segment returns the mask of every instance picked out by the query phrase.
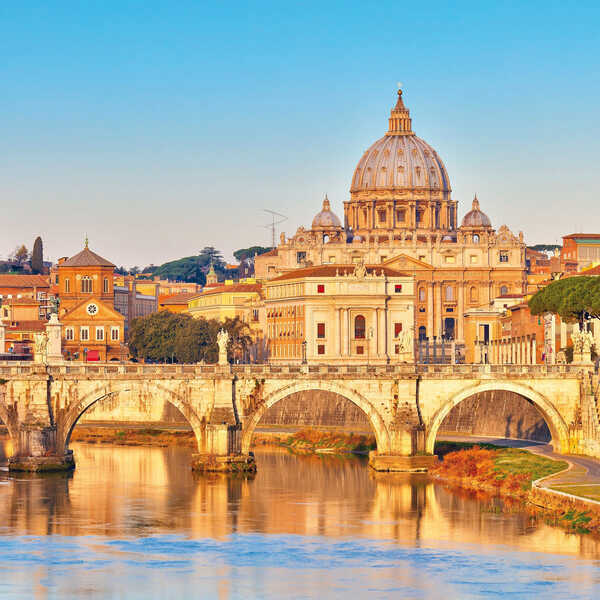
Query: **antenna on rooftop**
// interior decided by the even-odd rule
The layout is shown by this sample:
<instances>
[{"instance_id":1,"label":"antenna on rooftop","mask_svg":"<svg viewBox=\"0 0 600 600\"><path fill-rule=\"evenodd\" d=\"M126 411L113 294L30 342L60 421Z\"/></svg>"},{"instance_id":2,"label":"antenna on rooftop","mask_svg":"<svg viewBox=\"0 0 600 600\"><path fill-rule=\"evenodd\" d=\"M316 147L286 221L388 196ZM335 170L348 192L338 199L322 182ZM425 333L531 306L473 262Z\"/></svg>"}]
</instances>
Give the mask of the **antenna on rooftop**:
<instances>
[{"instance_id":1,"label":"antenna on rooftop","mask_svg":"<svg viewBox=\"0 0 600 600\"><path fill-rule=\"evenodd\" d=\"M275 239L276 237L276 226L282 223L288 219L286 216L271 210L267 209L262 209L267 213L271 214L272 218L271 223L261 226L271 230L272 248L276 247Z\"/></svg>"}]
</instances>

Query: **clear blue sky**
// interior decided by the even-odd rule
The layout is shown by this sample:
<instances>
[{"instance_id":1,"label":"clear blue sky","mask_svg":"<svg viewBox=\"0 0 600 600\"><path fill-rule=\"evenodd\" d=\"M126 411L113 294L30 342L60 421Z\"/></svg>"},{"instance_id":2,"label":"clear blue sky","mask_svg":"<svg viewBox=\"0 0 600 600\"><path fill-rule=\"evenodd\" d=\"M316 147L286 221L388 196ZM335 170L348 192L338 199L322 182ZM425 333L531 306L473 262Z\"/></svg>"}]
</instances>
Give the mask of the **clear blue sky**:
<instances>
[{"instance_id":1,"label":"clear blue sky","mask_svg":"<svg viewBox=\"0 0 600 600\"><path fill-rule=\"evenodd\" d=\"M527 243L550 242L576 230L600 231L599 159L600 13L599 2L307 2L65 1L0 3L0 131L1 257L22 241L31 246L36 235L41 234L49 257L75 254L87 232L92 248L118 264L143 266L195 253L208 244L229 252L242 246L268 243L265 208L277 210L290 218L281 228L289 234L312 220L326 191L340 217L355 166L363 151L385 132L397 81L402 81L415 132L435 148L445 162L462 216L475 192L496 227L503 223L525 232Z\"/></svg>"}]
</instances>

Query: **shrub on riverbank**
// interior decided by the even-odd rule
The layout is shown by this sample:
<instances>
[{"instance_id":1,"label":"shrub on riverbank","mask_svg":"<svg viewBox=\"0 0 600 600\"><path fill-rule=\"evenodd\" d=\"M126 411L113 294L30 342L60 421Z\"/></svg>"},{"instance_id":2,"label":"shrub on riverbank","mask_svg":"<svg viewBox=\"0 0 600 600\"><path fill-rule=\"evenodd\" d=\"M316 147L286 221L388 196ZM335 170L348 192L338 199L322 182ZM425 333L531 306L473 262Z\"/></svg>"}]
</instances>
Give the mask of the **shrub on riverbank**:
<instances>
[{"instance_id":1,"label":"shrub on riverbank","mask_svg":"<svg viewBox=\"0 0 600 600\"><path fill-rule=\"evenodd\" d=\"M325 431L310 428L306 428L289 435L256 433L253 439L253 445L272 445L281 446L296 452L309 453L346 453L350 452L367 454L371 450L376 449L376 443L373 435L361 435L352 433Z\"/></svg>"},{"instance_id":2,"label":"shrub on riverbank","mask_svg":"<svg viewBox=\"0 0 600 600\"><path fill-rule=\"evenodd\" d=\"M489 445L485 448L478 445L467 448L463 446L460 450L445 453L443 460L430 471L432 475L441 479L475 489L481 489L502 495L506 495L526 500L533 481L540 478L565 469L568 465L563 461L557 461L519 449L495 447Z\"/></svg>"}]
</instances>

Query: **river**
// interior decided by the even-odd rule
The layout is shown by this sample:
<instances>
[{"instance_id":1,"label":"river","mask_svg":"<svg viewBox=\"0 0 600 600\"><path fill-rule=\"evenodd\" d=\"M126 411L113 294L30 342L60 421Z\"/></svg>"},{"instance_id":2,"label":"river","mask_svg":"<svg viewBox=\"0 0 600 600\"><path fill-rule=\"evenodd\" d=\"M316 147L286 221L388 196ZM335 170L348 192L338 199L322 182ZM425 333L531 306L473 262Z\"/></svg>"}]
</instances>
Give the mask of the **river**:
<instances>
[{"instance_id":1,"label":"river","mask_svg":"<svg viewBox=\"0 0 600 600\"><path fill-rule=\"evenodd\" d=\"M496 503L450 492L424 475L390 475L371 472L363 459L326 456L297 456L275 449L257 451L258 474L252 479L218 476L195 476L189 469L189 449L73 444L78 469L71 475L35 476L0 474L0 598L214 598L218 599L341 598L503 598L586 599L600 596L600 541L535 522L523 513L500 513L492 509ZM7 440L0 440L0 461L10 450Z\"/></svg>"}]
</instances>

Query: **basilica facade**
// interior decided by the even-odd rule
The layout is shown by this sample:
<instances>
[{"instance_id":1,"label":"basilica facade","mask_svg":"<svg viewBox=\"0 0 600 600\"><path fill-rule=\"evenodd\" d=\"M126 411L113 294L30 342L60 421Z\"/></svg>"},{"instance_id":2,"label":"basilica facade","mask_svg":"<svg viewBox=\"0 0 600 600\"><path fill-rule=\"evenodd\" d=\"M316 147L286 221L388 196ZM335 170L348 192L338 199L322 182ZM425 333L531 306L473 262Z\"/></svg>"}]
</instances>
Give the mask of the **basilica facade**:
<instances>
[{"instance_id":1,"label":"basilica facade","mask_svg":"<svg viewBox=\"0 0 600 600\"><path fill-rule=\"evenodd\" d=\"M469 209L458 225L458 202L452 198L449 176L441 159L433 148L412 131L412 121L399 90L396 104L391 110L387 133L370 146L360 159L352 177L349 200L344 201L344 222L333 212L328 197L323 202L322 209L314 218L310 228L300 227L292 237L282 234L278 248L255 258L255 275L260 280L274 280L299 269L327 265L350 266L359 264L377 266L411 276L414 283L414 320L411 333L416 338L433 340L442 338L462 342L465 336L465 313L476 307L491 306L497 298L521 296L526 293L525 246L522 233L516 235L503 225L496 230L475 196Z\"/></svg>"}]
</instances>

